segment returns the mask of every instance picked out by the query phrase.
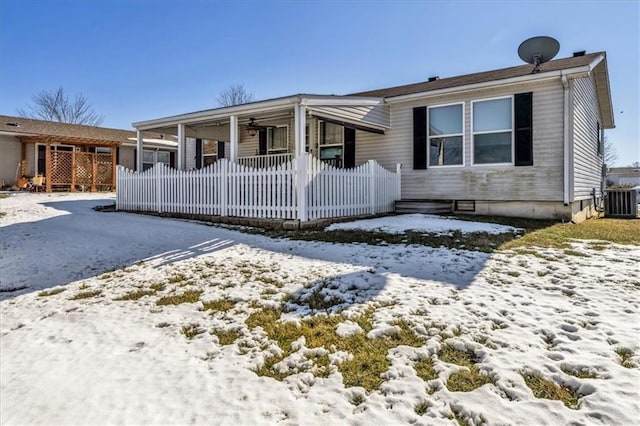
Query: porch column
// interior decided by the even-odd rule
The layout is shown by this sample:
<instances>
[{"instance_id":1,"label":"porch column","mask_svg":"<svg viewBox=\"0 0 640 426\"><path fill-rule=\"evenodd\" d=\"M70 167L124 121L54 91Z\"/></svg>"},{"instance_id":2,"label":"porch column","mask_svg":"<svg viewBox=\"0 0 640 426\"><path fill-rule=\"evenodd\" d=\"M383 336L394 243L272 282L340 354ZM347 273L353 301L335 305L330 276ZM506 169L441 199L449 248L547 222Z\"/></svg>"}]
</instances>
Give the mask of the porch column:
<instances>
[{"instance_id":1,"label":"porch column","mask_svg":"<svg viewBox=\"0 0 640 426\"><path fill-rule=\"evenodd\" d=\"M295 150L294 152L295 156L305 152L306 130L306 106L298 104L294 105L294 128Z\"/></svg>"},{"instance_id":2,"label":"porch column","mask_svg":"<svg viewBox=\"0 0 640 426\"><path fill-rule=\"evenodd\" d=\"M306 107L299 104L294 104L294 130L296 167L296 171L297 211L297 219L304 223L308 220L307 197L308 174L307 167L307 160L308 156L305 153L306 114Z\"/></svg>"},{"instance_id":3,"label":"porch column","mask_svg":"<svg viewBox=\"0 0 640 426\"><path fill-rule=\"evenodd\" d=\"M238 156L238 144L239 140L238 127L238 118L235 114L230 117L230 160L233 162L237 162Z\"/></svg>"},{"instance_id":4,"label":"porch column","mask_svg":"<svg viewBox=\"0 0 640 426\"><path fill-rule=\"evenodd\" d=\"M23 141L21 141L21 157L20 166L19 177L26 175L26 143ZM36 146L34 143L34 147L36 147ZM37 148L36 148L36 152L37 152Z\"/></svg>"},{"instance_id":5,"label":"porch column","mask_svg":"<svg viewBox=\"0 0 640 426\"><path fill-rule=\"evenodd\" d=\"M177 169L181 170L185 170L185 145L186 141L185 132L185 125L181 123L177 127L178 138L177 157Z\"/></svg>"},{"instance_id":6,"label":"porch column","mask_svg":"<svg viewBox=\"0 0 640 426\"><path fill-rule=\"evenodd\" d=\"M137 151L136 165L135 167L136 171L141 172L143 171L143 138L141 130L137 130L137 143L136 147Z\"/></svg>"},{"instance_id":7,"label":"porch column","mask_svg":"<svg viewBox=\"0 0 640 426\"><path fill-rule=\"evenodd\" d=\"M46 180L46 192L52 192L52 183L53 175L51 153L51 142L47 141L46 145L45 158L46 165L45 168L47 175L45 178ZM73 174L73 169L72 172Z\"/></svg>"}]
</instances>

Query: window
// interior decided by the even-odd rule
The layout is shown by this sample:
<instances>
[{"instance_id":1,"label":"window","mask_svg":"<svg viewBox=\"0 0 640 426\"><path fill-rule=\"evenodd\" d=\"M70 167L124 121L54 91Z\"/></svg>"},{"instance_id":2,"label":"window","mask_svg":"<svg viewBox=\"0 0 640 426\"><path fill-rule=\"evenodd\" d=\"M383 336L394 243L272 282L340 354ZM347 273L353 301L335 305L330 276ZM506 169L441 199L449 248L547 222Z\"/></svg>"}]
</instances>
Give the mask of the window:
<instances>
[{"instance_id":1,"label":"window","mask_svg":"<svg viewBox=\"0 0 640 426\"><path fill-rule=\"evenodd\" d=\"M428 108L428 123L429 165L434 166L440 166L463 165L463 104L456 104Z\"/></svg>"},{"instance_id":2,"label":"window","mask_svg":"<svg viewBox=\"0 0 640 426\"><path fill-rule=\"evenodd\" d=\"M267 149L269 153L280 153L287 152L288 148L288 126L282 126L280 127L271 127L267 128Z\"/></svg>"},{"instance_id":3,"label":"window","mask_svg":"<svg viewBox=\"0 0 640 426\"><path fill-rule=\"evenodd\" d=\"M473 164L488 164L513 163L513 120L512 97L508 98L504 98L472 102L472 109L473 121L472 125L473 139Z\"/></svg>"},{"instance_id":4,"label":"window","mask_svg":"<svg viewBox=\"0 0 640 426\"><path fill-rule=\"evenodd\" d=\"M166 151L161 151L143 150L143 172L153 167L157 163L162 163L168 165L170 164L170 153Z\"/></svg>"},{"instance_id":5,"label":"window","mask_svg":"<svg viewBox=\"0 0 640 426\"><path fill-rule=\"evenodd\" d=\"M337 167L341 167L341 160L343 155L344 130L343 126L327 122L319 122L319 154L320 160L324 160Z\"/></svg>"},{"instance_id":6,"label":"window","mask_svg":"<svg viewBox=\"0 0 640 426\"><path fill-rule=\"evenodd\" d=\"M207 140L202 140L202 167L208 166L216 162L218 157L217 152L217 141Z\"/></svg>"}]
</instances>

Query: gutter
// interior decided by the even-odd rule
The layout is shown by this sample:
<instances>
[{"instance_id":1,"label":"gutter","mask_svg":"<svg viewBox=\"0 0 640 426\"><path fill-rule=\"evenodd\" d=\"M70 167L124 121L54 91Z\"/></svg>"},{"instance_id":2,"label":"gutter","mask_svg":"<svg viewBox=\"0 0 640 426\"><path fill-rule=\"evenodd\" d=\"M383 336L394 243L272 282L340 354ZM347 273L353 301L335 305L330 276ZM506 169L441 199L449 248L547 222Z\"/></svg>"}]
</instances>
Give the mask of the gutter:
<instances>
[{"instance_id":1,"label":"gutter","mask_svg":"<svg viewBox=\"0 0 640 426\"><path fill-rule=\"evenodd\" d=\"M570 199L570 175L569 171L570 165L570 133L569 129L570 121L570 91L569 93L570 87L567 75L563 73L561 77L564 95L563 109L564 115L563 127L564 131L563 139L563 157L564 161L563 172L563 202L565 206L569 205Z\"/></svg>"}]
</instances>

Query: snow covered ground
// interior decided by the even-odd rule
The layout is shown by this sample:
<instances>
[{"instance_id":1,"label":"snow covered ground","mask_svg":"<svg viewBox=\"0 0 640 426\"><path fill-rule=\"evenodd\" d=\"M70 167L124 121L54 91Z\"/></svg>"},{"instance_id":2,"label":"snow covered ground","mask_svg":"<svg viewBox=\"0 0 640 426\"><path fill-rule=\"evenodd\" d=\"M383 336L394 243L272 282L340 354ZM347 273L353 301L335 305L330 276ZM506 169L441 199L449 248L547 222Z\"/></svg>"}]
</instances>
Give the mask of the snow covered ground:
<instances>
[{"instance_id":1,"label":"snow covered ground","mask_svg":"<svg viewBox=\"0 0 640 426\"><path fill-rule=\"evenodd\" d=\"M640 314L640 248L576 242L572 250L531 249L492 254L416 246L377 246L277 240L195 223L130 214L94 212L90 207L110 203L109 196L81 194L20 194L0 201L0 243L0 424L14 424L456 424L455 417L477 424L636 424L640 414ZM373 309L372 338L388 333L394 320L405 320L424 342L422 347L399 346L388 350L390 367L380 388L369 393L358 387L345 388L337 365L348 356L325 348L332 360L328 377L315 376L309 371L290 374L281 381L253 373L276 348L259 327L250 331L244 320L263 306L280 306L288 294L302 298L315 290L335 301L345 317ZM445 344L473 351L492 382L470 392L451 392L446 380L462 367L439 360L437 353ZM522 377L526 371L574 389L580 396L579 407L572 410L559 401L535 398ZM413 364L424 356L433 359L438 378L426 382L417 376ZM199 302L174 305L156 304L161 298L200 290ZM300 339L297 352L284 361L288 369L300 369L310 348ZM232 306L223 312L206 311L204 302L226 299ZM300 306L282 316L289 321L300 321L313 313ZM336 327L341 337L359 333L358 326L346 320ZM212 331L233 330L238 338L226 345ZM632 352L633 368L622 367L618 353L623 349ZM136 300L113 300L143 289L146 295ZM570 371L587 371L593 378L576 378ZM184 335L190 324L196 335L190 340Z\"/></svg>"}]
</instances>

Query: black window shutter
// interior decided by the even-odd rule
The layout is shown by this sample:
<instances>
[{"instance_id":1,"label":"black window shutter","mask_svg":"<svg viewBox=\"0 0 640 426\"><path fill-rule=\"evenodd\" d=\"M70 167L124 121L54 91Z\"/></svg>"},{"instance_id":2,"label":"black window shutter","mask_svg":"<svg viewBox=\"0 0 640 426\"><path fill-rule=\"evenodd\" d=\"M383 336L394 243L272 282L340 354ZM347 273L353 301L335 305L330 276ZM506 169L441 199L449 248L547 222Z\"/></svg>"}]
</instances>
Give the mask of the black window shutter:
<instances>
[{"instance_id":1,"label":"black window shutter","mask_svg":"<svg viewBox=\"0 0 640 426\"><path fill-rule=\"evenodd\" d=\"M134 161L133 170L136 171L137 171L137 149L134 148Z\"/></svg>"},{"instance_id":2,"label":"black window shutter","mask_svg":"<svg viewBox=\"0 0 640 426\"><path fill-rule=\"evenodd\" d=\"M417 107L413 109L413 170L423 169L427 169L427 107Z\"/></svg>"},{"instance_id":3,"label":"black window shutter","mask_svg":"<svg viewBox=\"0 0 640 426\"><path fill-rule=\"evenodd\" d=\"M532 110L532 91L527 93L515 94L514 100L515 116L515 166L529 166L533 165Z\"/></svg>"},{"instance_id":4,"label":"black window shutter","mask_svg":"<svg viewBox=\"0 0 640 426\"><path fill-rule=\"evenodd\" d=\"M170 152L170 167L175 168L176 152Z\"/></svg>"},{"instance_id":5,"label":"black window shutter","mask_svg":"<svg viewBox=\"0 0 640 426\"><path fill-rule=\"evenodd\" d=\"M217 158L220 159L225 158L225 143L222 141L217 141Z\"/></svg>"},{"instance_id":6,"label":"black window shutter","mask_svg":"<svg viewBox=\"0 0 640 426\"><path fill-rule=\"evenodd\" d=\"M196 168L198 169L202 168L202 146L203 144L202 139L196 138L195 142L196 158Z\"/></svg>"},{"instance_id":7,"label":"black window shutter","mask_svg":"<svg viewBox=\"0 0 640 426\"><path fill-rule=\"evenodd\" d=\"M356 133L355 129L346 127L344 129L344 142L343 165L344 168L351 168L355 167L355 143Z\"/></svg>"},{"instance_id":8,"label":"black window shutter","mask_svg":"<svg viewBox=\"0 0 640 426\"><path fill-rule=\"evenodd\" d=\"M597 148L597 153L599 156L602 152L601 135L600 124L601 123L597 122L597 132L596 136Z\"/></svg>"},{"instance_id":9,"label":"black window shutter","mask_svg":"<svg viewBox=\"0 0 640 426\"><path fill-rule=\"evenodd\" d=\"M259 136L259 149L258 154L261 155L266 155L267 153L267 132L265 128L264 130L260 130L258 134Z\"/></svg>"},{"instance_id":10,"label":"black window shutter","mask_svg":"<svg viewBox=\"0 0 640 426\"><path fill-rule=\"evenodd\" d=\"M119 165L120 165L120 148L118 147L113 148L116 150L116 164Z\"/></svg>"}]
</instances>

